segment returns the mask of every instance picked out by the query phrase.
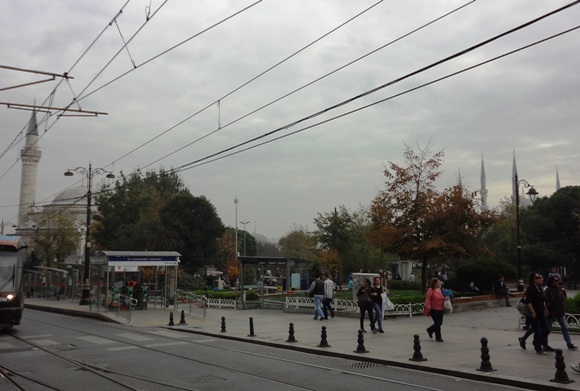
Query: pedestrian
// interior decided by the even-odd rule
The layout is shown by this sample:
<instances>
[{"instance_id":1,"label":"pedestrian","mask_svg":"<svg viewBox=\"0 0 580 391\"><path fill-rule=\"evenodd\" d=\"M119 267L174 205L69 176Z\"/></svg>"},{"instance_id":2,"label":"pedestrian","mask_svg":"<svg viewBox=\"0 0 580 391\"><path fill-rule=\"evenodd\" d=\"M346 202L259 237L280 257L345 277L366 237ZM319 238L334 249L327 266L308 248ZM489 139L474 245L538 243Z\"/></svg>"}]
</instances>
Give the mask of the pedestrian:
<instances>
[{"instance_id":1,"label":"pedestrian","mask_svg":"<svg viewBox=\"0 0 580 391\"><path fill-rule=\"evenodd\" d=\"M335 286L334 283L330 277L326 272L323 277L325 278L323 283L324 289L324 296L322 302L323 306L322 309L325 320L328 320L328 311L333 319L335 315L335 312L331 305L333 300L333 294Z\"/></svg>"},{"instance_id":2,"label":"pedestrian","mask_svg":"<svg viewBox=\"0 0 580 391\"><path fill-rule=\"evenodd\" d=\"M519 344L522 349L526 350L526 341L528 337L534 333L534 330L532 326L532 320L530 315L530 311L529 311L526 306L525 321L525 326L522 328L526 331L523 336L518 338ZM526 302L525 295L524 295L521 300L525 303Z\"/></svg>"},{"instance_id":3,"label":"pedestrian","mask_svg":"<svg viewBox=\"0 0 580 391\"><path fill-rule=\"evenodd\" d=\"M426 329L430 339L433 337L433 333L435 333L437 343L438 342L443 342L441 334L441 328L443 321L443 306L445 299L441 288L442 282L437 278L433 278L430 282L428 291L427 292L424 304L425 309L424 312L426 316L430 316L433 321L433 325Z\"/></svg>"},{"instance_id":4,"label":"pedestrian","mask_svg":"<svg viewBox=\"0 0 580 391\"><path fill-rule=\"evenodd\" d=\"M549 312L547 321L550 332L554 321L558 321L561 328L562 335L567 345L568 349L573 350L577 350L578 348L571 341L566 322L565 317L564 301L566 300L567 296L566 291L560 284L560 279L558 275L554 274L550 274L546 282L546 288L544 291L546 306ZM545 349L550 351L550 349Z\"/></svg>"},{"instance_id":5,"label":"pedestrian","mask_svg":"<svg viewBox=\"0 0 580 391\"><path fill-rule=\"evenodd\" d=\"M315 306L315 311L313 319L323 321L324 319L324 315L321 308L321 303L324 296L324 285L322 280L320 280L320 275L316 275L314 280L311 284L308 291L310 297L313 297Z\"/></svg>"},{"instance_id":6,"label":"pedestrian","mask_svg":"<svg viewBox=\"0 0 580 391\"><path fill-rule=\"evenodd\" d=\"M545 311L545 299L542 287L543 282L543 278L541 274L537 272L534 272L530 274L528 281L528 287L525 293L525 302L528 308L531 320L531 328L534 333L534 339L533 343L536 353L542 355L546 354L548 346L547 339L549 332Z\"/></svg>"},{"instance_id":7,"label":"pedestrian","mask_svg":"<svg viewBox=\"0 0 580 391\"><path fill-rule=\"evenodd\" d=\"M363 285L358 289L357 294L357 298L358 304L360 311L360 330L366 333L364 326L365 312L367 312L369 318L371 330L374 331L375 327L374 326L373 310L373 306L372 302L370 298L371 284L370 279L366 278L363 282Z\"/></svg>"},{"instance_id":8,"label":"pedestrian","mask_svg":"<svg viewBox=\"0 0 580 391\"><path fill-rule=\"evenodd\" d=\"M383 314L383 306L382 295L384 291L381 282L381 278L377 276L373 280L373 284L370 289L371 300L373 304L374 316L375 324L379 327L377 328L373 327L373 334L378 333L384 333L382 326Z\"/></svg>"},{"instance_id":9,"label":"pedestrian","mask_svg":"<svg viewBox=\"0 0 580 391\"><path fill-rule=\"evenodd\" d=\"M500 297L504 297L506 307L511 307L511 305L509 301L509 296L513 297L514 295L510 293L508 288L505 283L505 278L504 276L500 274L494 285L494 291L495 295Z\"/></svg>"},{"instance_id":10,"label":"pedestrian","mask_svg":"<svg viewBox=\"0 0 580 391\"><path fill-rule=\"evenodd\" d=\"M413 272L412 271L408 278L408 281L413 282L415 281L415 276Z\"/></svg>"}]
</instances>

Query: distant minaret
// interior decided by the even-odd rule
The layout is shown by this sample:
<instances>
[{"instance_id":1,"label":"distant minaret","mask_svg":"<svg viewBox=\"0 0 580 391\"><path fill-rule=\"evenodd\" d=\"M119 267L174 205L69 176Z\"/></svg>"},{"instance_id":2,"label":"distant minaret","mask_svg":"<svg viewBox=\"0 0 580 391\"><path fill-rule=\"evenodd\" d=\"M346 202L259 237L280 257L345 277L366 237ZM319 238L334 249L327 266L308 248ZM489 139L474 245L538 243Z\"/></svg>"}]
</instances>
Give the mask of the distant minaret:
<instances>
[{"instance_id":1,"label":"distant minaret","mask_svg":"<svg viewBox=\"0 0 580 391\"><path fill-rule=\"evenodd\" d=\"M463 187L461 174L460 169L460 167L458 167L458 173L457 184L459 187Z\"/></svg>"},{"instance_id":2,"label":"distant minaret","mask_svg":"<svg viewBox=\"0 0 580 391\"><path fill-rule=\"evenodd\" d=\"M488 197L488 191L486 187L486 178L484 165L483 154L482 155L481 164L480 185L481 186L480 191L481 200L480 211L482 212L486 212L490 209L489 208L487 201Z\"/></svg>"},{"instance_id":3,"label":"distant minaret","mask_svg":"<svg viewBox=\"0 0 580 391\"><path fill-rule=\"evenodd\" d=\"M556 191L560 190L561 188L559 174L557 166L556 168Z\"/></svg>"},{"instance_id":4,"label":"distant minaret","mask_svg":"<svg viewBox=\"0 0 580 391\"><path fill-rule=\"evenodd\" d=\"M21 150L20 156L22 164L20 198L19 204L18 227L20 229L26 228L26 224L29 220L28 215L35 201L37 170L38 164L42 154L37 144L39 137L37 126L36 113L33 111L28 125L25 142L25 146Z\"/></svg>"},{"instance_id":5,"label":"distant minaret","mask_svg":"<svg viewBox=\"0 0 580 391\"><path fill-rule=\"evenodd\" d=\"M512 204L516 205L516 193L518 192L517 177L517 168L516 164L515 151L513 153L513 157L512 178Z\"/></svg>"}]
</instances>

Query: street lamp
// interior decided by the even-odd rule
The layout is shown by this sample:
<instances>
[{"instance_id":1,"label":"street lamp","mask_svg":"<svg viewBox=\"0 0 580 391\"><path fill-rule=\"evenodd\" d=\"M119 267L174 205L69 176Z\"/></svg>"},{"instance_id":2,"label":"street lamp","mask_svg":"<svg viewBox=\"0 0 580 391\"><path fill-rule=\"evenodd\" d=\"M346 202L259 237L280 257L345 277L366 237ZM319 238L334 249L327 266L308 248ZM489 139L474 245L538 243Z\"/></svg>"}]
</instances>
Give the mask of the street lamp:
<instances>
[{"instance_id":1,"label":"street lamp","mask_svg":"<svg viewBox=\"0 0 580 391\"><path fill-rule=\"evenodd\" d=\"M91 218L92 182L93 176L107 173L106 178L112 179L116 177L113 173L102 168L98 168L92 169L90 162L88 169L83 167L78 167L74 169L67 169L63 176L73 176L73 170L87 177L87 186L88 190L86 195L87 199L86 224L84 258L84 262L83 283L79 305L90 305L90 286L89 282L90 274L90 251L91 247L90 230Z\"/></svg>"},{"instance_id":2,"label":"street lamp","mask_svg":"<svg viewBox=\"0 0 580 391\"><path fill-rule=\"evenodd\" d=\"M240 224L243 224L244 228L244 256L246 256L246 224L250 223L248 222L250 221L240 221Z\"/></svg>"},{"instance_id":3,"label":"street lamp","mask_svg":"<svg viewBox=\"0 0 580 391\"><path fill-rule=\"evenodd\" d=\"M237 211L238 199L236 195L234 199L235 209L235 258L237 261L238 257L238 235L237 216Z\"/></svg>"},{"instance_id":4,"label":"street lamp","mask_svg":"<svg viewBox=\"0 0 580 391\"><path fill-rule=\"evenodd\" d=\"M517 265L518 279L522 279L521 266L521 254L520 231L520 223L519 210L520 202L519 193L520 185L524 185L524 188L529 188L527 194L532 202L533 203L536 199L539 193L535 189L531 184L524 179L518 180L518 176L519 175L515 174L515 187L516 224L516 231L517 253Z\"/></svg>"}]
</instances>

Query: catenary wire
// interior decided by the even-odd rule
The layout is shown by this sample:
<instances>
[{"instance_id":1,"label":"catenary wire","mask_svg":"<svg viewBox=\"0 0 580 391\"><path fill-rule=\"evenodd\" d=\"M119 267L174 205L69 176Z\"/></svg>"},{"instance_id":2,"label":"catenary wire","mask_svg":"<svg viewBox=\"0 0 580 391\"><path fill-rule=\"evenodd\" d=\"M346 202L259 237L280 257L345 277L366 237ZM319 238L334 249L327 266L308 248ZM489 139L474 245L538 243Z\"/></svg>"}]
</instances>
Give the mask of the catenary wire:
<instances>
[{"instance_id":1,"label":"catenary wire","mask_svg":"<svg viewBox=\"0 0 580 391\"><path fill-rule=\"evenodd\" d=\"M243 142L209 155L203 158L180 166L181 169L207 159L209 159L232 150L239 147L266 137L297 125L306 121L330 112L369 95L433 68L454 59L464 55L486 45L515 32L525 28L555 14L580 3L580 0L577 0L564 6L510 29L453 54L442 59L434 62L393 80L373 88L362 93L306 116L285 125Z\"/></svg>"}]
</instances>

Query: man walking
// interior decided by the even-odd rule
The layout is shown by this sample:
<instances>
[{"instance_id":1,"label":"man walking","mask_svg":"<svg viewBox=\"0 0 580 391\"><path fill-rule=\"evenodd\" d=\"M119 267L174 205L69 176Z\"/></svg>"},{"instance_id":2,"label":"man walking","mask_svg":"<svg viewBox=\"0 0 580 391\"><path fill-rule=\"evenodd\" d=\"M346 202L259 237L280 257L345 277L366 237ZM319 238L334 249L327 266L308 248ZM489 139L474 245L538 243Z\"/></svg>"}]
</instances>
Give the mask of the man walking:
<instances>
[{"instance_id":1,"label":"man walking","mask_svg":"<svg viewBox=\"0 0 580 391\"><path fill-rule=\"evenodd\" d=\"M327 320L328 318L328 312L330 312L332 318L334 318L335 314L334 310L331 306L333 298L333 294L335 285L331 279L328 273L324 273L324 297L322 302L323 304L323 308L322 310L324 315L324 319Z\"/></svg>"},{"instance_id":2,"label":"man walking","mask_svg":"<svg viewBox=\"0 0 580 391\"><path fill-rule=\"evenodd\" d=\"M308 291L309 295L314 298L315 310L314 319L316 320L320 319L320 321L324 320L324 315L321 308L321 303L324 297L324 284L322 280L320 280L320 275L316 275L314 280L311 285Z\"/></svg>"}]
</instances>

